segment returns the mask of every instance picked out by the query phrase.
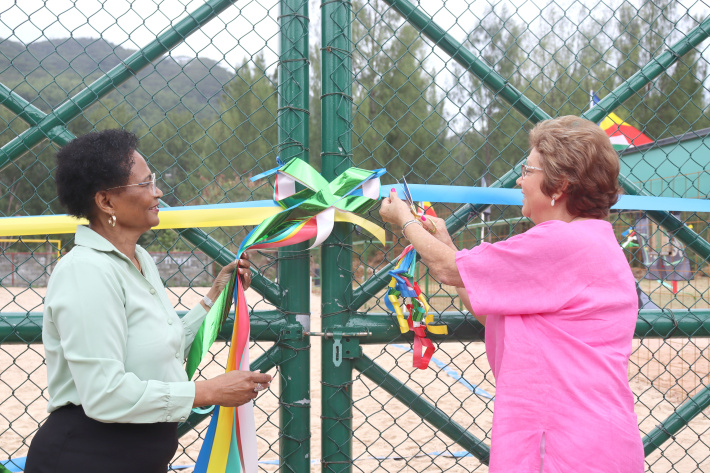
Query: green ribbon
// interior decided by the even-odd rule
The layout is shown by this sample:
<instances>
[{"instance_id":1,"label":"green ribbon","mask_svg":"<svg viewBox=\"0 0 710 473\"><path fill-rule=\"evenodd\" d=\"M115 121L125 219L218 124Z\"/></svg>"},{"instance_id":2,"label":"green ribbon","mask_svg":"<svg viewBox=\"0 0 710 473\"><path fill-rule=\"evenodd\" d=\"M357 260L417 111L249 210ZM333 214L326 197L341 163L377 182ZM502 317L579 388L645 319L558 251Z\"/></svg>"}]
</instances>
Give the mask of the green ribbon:
<instances>
[{"instance_id":1,"label":"green ribbon","mask_svg":"<svg viewBox=\"0 0 710 473\"><path fill-rule=\"evenodd\" d=\"M231 292L224 290L218 297L206 316L204 322L200 327L191 346L185 368L188 378L191 379L200 363L209 349L216 339L221 329L223 323L226 319L231 307ZM231 286L232 292L235 282L235 271L228 286Z\"/></svg>"},{"instance_id":2,"label":"green ribbon","mask_svg":"<svg viewBox=\"0 0 710 473\"><path fill-rule=\"evenodd\" d=\"M237 258L248 248L290 231L299 223L314 217L319 213L331 207L347 212L358 213L365 213L380 200L358 195L350 195L366 181L378 177L384 173L384 169L372 171L351 167L329 182L307 163L296 158L281 166L276 171L291 177L305 186L305 188L276 202L285 210L266 219L246 236L241 244L237 254ZM223 323L230 311L237 274L235 270L228 285L220 295L199 329L189 352L186 365L186 373L190 379L216 339ZM273 173L265 173L264 177Z\"/></svg>"},{"instance_id":3,"label":"green ribbon","mask_svg":"<svg viewBox=\"0 0 710 473\"><path fill-rule=\"evenodd\" d=\"M378 200L363 196L349 195L363 183L374 177L379 177L381 170L371 171L355 168L349 168L330 183L313 169L310 165L299 159L293 159L280 168L278 172L289 175L307 187L288 197L276 202L286 210L264 220L242 243L239 254L251 246L280 233L293 225L294 221L310 218L331 207L344 211L355 213L365 213L376 204Z\"/></svg>"}]
</instances>

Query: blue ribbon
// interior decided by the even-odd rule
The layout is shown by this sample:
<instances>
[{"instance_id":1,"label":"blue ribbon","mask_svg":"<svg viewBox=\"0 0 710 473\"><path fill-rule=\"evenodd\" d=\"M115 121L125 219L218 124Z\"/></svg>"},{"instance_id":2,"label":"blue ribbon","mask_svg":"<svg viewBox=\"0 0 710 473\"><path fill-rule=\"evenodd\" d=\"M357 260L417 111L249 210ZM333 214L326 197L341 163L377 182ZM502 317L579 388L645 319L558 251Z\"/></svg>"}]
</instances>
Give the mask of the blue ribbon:
<instances>
[{"instance_id":1,"label":"blue ribbon","mask_svg":"<svg viewBox=\"0 0 710 473\"><path fill-rule=\"evenodd\" d=\"M462 204L510 205L521 206L523 197L520 189L513 189L486 187L447 186L415 184L409 186L417 201L423 201ZM611 208L617 210L667 211L710 212L710 202L706 199L675 198L667 197L621 195L618 202ZM395 188L400 197L404 196L403 185L397 184L392 186L383 186L381 196L388 197L391 187Z\"/></svg>"}]
</instances>

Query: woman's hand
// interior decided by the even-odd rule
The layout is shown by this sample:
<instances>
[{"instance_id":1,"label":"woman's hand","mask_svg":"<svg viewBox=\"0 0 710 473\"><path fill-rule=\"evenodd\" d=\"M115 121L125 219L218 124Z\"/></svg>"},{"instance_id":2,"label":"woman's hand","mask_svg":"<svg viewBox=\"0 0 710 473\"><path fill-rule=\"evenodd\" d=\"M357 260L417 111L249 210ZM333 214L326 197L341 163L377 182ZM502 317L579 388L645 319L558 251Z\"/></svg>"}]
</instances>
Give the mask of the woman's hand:
<instances>
[{"instance_id":1,"label":"woman's hand","mask_svg":"<svg viewBox=\"0 0 710 473\"><path fill-rule=\"evenodd\" d=\"M423 216L422 221L424 228L428 230L435 238L448 246L448 247L458 251L458 249L455 245L447 229L445 220L437 217L427 216Z\"/></svg>"},{"instance_id":2,"label":"woman's hand","mask_svg":"<svg viewBox=\"0 0 710 473\"><path fill-rule=\"evenodd\" d=\"M381 201L381 206L379 211L380 215L384 222L390 223L401 226L408 221L414 218L408 205L398 197L395 189L392 189L389 197L385 198Z\"/></svg>"},{"instance_id":3,"label":"woman's hand","mask_svg":"<svg viewBox=\"0 0 710 473\"><path fill-rule=\"evenodd\" d=\"M213 282L212 286L206 295L211 301L215 302L231 279L231 276L237 266L237 261L235 261L223 267ZM203 300L201 303L206 310L209 311L209 309L205 304Z\"/></svg>"},{"instance_id":4,"label":"woman's hand","mask_svg":"<svg viewBox=\"0 0 710 473\"><path fill-rule=\"evenodd\" d=\"M233 273L238 267L238 274L242 282L243 287L245 290L249 288L251 283L251 273L250 266L251 266L248 254L245 252L238 261L235 261L223 267L215 279L211 288L207 295L213 302L217 299L231 279Z\"/></svg>"},{"instance_id":5,"label":"woman's hand","mask_svg":"<svg viewBox=\"0 0 710 473\"><path fill-rule=\"evenodd\" d=\"M193 407L212 405L217 405L229 407L236 407L254 399L260 391L268 388L272 379L271 375L256 372L234 370L211 379L195 382L195 398L193 402Z\"/></svg>"},{"instance_id":6,"label":"woman's hand","mask_svg":"<svg viewBox=\"0 0 710 473\"><path fill-rule=\"evenodd\" d=\"M251 264L248 252L244 252L241 257L238 261L238 273L242 283L244 291L249 288L251 283L251 272L250 268Z\"/></svg>"},{"instance_id":7,"label":"woman's hand","mask_svg":"<svg viewBox=\"0 0 710 473\"><path fill-rule=\"evenodd\" d=\"M215 279L213 283L211 288L210 293L214 292L217 297L220 294L229 282L233 273L237 266L237 261L234 261L223 267ZM213 297L212 300L216 300Z\"/></svg>"}]
</instances>

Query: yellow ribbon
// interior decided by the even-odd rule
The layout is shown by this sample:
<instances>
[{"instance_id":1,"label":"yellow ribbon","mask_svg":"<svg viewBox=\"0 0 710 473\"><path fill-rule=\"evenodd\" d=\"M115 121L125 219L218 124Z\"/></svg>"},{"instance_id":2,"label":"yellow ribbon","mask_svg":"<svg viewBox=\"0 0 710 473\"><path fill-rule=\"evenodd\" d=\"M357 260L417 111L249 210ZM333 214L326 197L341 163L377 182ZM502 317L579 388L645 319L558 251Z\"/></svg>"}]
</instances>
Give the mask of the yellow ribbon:
<instances>
[{"instance_id":1,"label":"yellow ribbon","mask_svg":"<svg viewBox=\"0 0 710 473\"><path fill-rule=\"evenodd\" d=\"M160 224L153 229L168 229L220 227L256 225L284 209L275 205L261 207L194 209L186 207L168 209L160 211ZM0 237L15 236L61 234L75 234L77 225L88 225L88 220L65 215L47 215L45 216L13 217L0 218ZM335 210L335 220L339 222L346 222L359 226L379 240L381 244L385 245L385 232L383 228L353 213Z\"/></svg>"}]
</instances>

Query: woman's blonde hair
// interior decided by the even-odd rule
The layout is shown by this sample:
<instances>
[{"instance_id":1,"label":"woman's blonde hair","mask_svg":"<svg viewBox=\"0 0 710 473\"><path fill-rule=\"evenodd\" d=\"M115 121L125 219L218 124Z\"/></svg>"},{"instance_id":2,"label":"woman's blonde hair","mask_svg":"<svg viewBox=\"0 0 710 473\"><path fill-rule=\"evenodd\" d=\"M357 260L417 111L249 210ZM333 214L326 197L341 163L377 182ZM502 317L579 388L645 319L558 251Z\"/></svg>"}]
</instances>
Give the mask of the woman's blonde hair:
<instances>
[{"instance_id":1,"label":"woman's blonde hair","mask_svg":"<svg viewBox=\"0 0 710 473\"><path fill-rule=\"evenodd\" d=\"M618 155L605 132L597 125L585 119L573 116L565 116L538 123L529 134L529 145L538 151L544 176L540 189L547 197L561 191L567 195L566 207L569 213L576 217L603 218L609 214L609 210L617 201L621 190L618 184L618 177L620 168Z\"/></svg>"}]
</instances>

